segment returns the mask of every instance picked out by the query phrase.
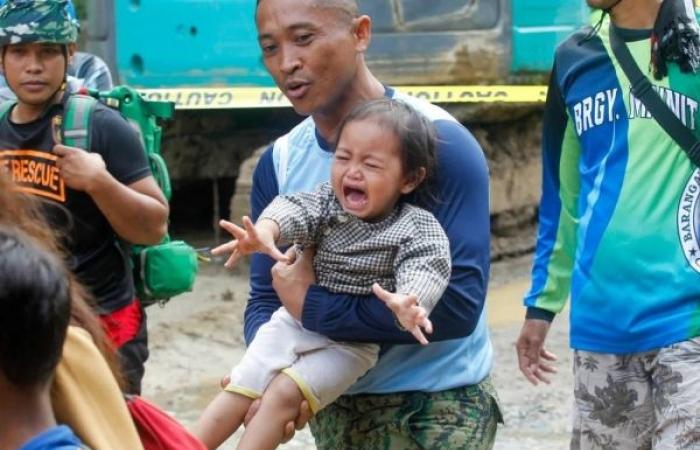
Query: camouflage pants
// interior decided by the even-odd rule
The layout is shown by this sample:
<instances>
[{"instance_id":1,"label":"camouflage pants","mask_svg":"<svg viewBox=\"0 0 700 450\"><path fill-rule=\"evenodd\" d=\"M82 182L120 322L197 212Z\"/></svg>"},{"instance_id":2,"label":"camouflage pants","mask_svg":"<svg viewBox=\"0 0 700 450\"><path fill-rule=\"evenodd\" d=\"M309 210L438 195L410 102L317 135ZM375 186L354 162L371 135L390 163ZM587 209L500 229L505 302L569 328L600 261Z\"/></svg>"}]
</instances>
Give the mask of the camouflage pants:
<instances>
[{"instance_id":1,"label":"camouflage pants","mask_svg":"<svg viewBox=\"0 0 700 450\"><path fill-rule=\"evenodd\" d=\"M480 450L493 448L497 425L502 419L495 391L488 377L479 384L435 393L418 392L378 395L364 395L342 396L334 403L321 411L310 423L318 450L342 450L346 449L369 450L467 449Z\"/></svg>"},{"instance_id":2,"label":"camouflage pants","mask_svg":"<svg viewBox=\"0 0 700 450\"><path fill-rule=\"evenodd\" d=\"M586 449L700 449L700 337L654 351L623 355L601 354L575 350L574 356L575 400L573 430L571 450Z\"/></svg>"}]
</instances>

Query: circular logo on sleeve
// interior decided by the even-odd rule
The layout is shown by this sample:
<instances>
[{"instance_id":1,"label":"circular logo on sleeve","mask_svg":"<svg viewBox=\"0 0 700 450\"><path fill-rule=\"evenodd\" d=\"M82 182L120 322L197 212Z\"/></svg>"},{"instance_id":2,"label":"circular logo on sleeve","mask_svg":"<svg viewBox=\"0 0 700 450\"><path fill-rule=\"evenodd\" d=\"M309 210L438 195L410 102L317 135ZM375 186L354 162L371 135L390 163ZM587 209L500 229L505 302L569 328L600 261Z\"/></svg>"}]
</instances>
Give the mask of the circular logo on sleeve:
<instances>
[{"instance_id":1,"label":"circular logo on sleeve","mask_svg":"<svg viewBox=\"0 0 700 450\"><path fill-rule=\"evenodd\" d=\"M696 169L691 176L688 181L683 192L678 210L677 221L680 241L686 258L688 262L695 271L700 272L700 207L699 203L700 197L700 169Z\"/></svg>"}]
</instances>

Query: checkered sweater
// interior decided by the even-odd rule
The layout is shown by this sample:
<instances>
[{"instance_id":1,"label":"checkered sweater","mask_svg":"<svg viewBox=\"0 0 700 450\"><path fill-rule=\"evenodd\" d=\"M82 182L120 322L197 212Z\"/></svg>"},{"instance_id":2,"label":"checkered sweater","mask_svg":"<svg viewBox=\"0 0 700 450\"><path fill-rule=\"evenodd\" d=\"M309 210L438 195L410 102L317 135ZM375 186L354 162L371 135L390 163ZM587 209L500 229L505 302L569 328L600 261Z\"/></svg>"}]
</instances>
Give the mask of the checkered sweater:
<instances>
[{"instance_id":1,"label":"checkered sweater","mask_svg":"<svg viewBox=\"0 0 700 450\"><path fill-rule=\"evenodd\" d=\"M314 245L316 249L314 268L318 284L334 292L361 295L371 294L371 285L376 282L388 291L416 295L421 306L430 311L441 297L449 281L451 270L451 258L448 240L441 226L432 214L422 209L406 203L399 204L386 219L374 223L366 222L344 211L335 196L330 183L322 183L312 192L304 192L276 197L262 213L258 219L271 219L280 226L280 244L291 244Z\"/></svg>"}]
</instances>

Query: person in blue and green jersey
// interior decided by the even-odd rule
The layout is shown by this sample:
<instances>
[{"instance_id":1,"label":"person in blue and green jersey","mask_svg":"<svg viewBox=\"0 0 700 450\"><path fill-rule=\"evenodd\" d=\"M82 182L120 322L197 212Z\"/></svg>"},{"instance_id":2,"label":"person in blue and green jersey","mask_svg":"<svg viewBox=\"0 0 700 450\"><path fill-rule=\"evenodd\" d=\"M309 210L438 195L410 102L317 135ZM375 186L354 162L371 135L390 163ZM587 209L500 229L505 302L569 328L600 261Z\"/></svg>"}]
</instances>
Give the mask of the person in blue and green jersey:
<instances>
[{"instance_id":1,"label":"person in blue and green jersey","mask_svg":"<svg viewBox=\"0 0 700 450\"><path fill-rule=\"evenodd\" d=\"M700 236L696 211L700 210L700 171L630 91L630 83L611 51L609 35L612 26L621 35L636 62L677 117L697 134L700 92L698 27L692 0L586 0L591 7L605 11L597 27L575 33L557 48L545 109L543 141L543 190L539 214L539 229L531 288L525 297L526 319L516 346L521 372L534 384L549 382L555 356L545 349L544 342L553 317L562 310L570 296L570 343L574 351L575 399L572 448L661 449L700 448L700 268Z\"/></svg>"}]
</instances>

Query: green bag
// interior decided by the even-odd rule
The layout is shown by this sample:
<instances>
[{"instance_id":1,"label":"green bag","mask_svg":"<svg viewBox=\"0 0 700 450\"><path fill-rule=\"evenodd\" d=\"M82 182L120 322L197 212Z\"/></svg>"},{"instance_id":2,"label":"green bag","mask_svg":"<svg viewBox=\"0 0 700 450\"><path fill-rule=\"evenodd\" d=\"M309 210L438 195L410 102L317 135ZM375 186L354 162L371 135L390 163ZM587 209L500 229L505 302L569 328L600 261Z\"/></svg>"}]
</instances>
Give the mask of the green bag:
<instances>
[{"instance_id":1,"label":"green bag","mask_svg":"<svg viewBox=\"0 0 700 450\"><path fill-rule=\"evenodd\" d=\"M172 191L167 167L160 153L162 130L156 120L172 118L174 111L173 102L151 101L145 100L134 89L127 86L118 86L109 91L82 90L80 94L74 94L69 97L65 107L62 127L63 141L65 145L86 149L90 149L90 122L93 110L98 101L118 110L138 132L148 159L152 174L167 200L170 200ZM191 291L198 271L197 251L183 241L173 241L166 235L159 245L149 246L127 245L131 258L134 280L137 294L143 306L167 302L170 298L182 293Z\"/></svg>"},{"instance_id":2,"label":"green bag","mask_svg":"<svg viewBox=\"0 0 700 450\"><path fill-rule=\"evenodd\" d=\"M133 253L134 272L139 275L134 277L137 282L137 289L142 297L155 300L166 299L191 290L196 276L198 263L197 256L192 247L180 240L152 246L142 247L138 253Z\"/></svg>"}]
</instances>

